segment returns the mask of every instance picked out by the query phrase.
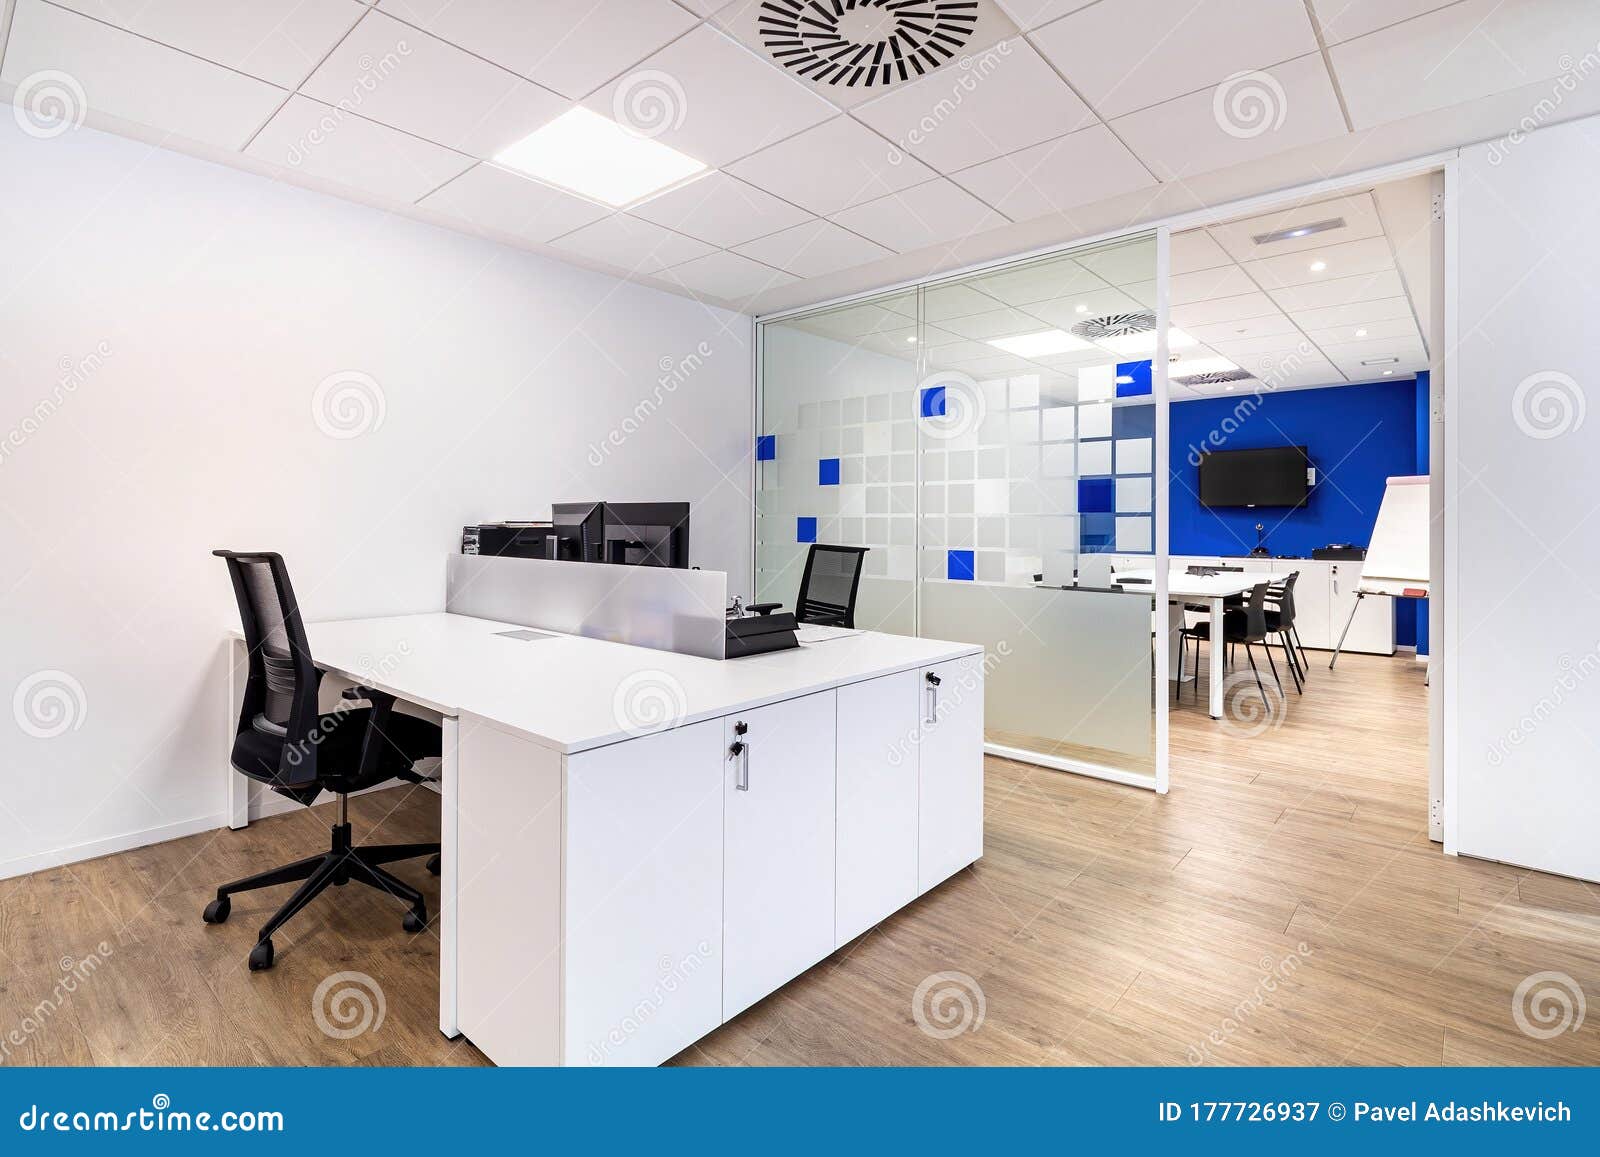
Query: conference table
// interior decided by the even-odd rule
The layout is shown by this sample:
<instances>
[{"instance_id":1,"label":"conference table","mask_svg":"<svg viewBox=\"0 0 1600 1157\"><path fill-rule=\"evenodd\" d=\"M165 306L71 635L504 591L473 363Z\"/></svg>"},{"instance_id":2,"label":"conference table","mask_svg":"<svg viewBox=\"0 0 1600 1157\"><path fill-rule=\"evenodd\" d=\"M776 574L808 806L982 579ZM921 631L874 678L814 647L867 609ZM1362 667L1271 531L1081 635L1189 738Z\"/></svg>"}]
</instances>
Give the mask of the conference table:
<instances>
[{"instance_id":1,"label":"conference table","mask_svg":"<svg viewBox=\"0 0 1600 1157\"><path fill-rule=\"evenodd\" d=\"M1259 584L1279 581L1284 577L1265 571L1226 571L1208 575L1193 575L1184 570L1170 570L1168 577L1168 604L1175 609L1169 617L1169 678L1178 678L1178 648L1181 644L1182 609L1184 605L1204 605L1207 609L1213 643L1209 648L1209 715L1220 720L1224 713L1224 647L1216 641L1221 639L1224 604L1228 598L1243 595ZM1155 573L1153 569L1116 571L1110 581L1122 590L1134 590L1144 587L1153 588Z\"/></svg>"}]
</instances>

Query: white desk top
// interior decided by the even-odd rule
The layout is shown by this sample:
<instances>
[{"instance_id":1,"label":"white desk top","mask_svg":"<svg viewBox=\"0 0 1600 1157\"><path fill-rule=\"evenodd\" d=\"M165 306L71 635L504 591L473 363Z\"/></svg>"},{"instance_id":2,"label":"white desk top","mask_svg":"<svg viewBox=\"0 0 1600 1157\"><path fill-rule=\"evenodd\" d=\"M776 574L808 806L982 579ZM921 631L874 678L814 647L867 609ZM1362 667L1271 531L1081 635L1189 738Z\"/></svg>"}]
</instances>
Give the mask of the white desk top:
<instances>
[{"instance_id":1,"label":"white desk top","mask_svg":"<svg viewBox=\"0 0 1600 1157\"><path fill-rule=\"evenodd\" d=\"M501 636L497 632L528 628L460 615L430 614L305 624L311 650L319 668L450 715L482 716L556 750L571 754L630 738L627 704L630 697L666 705L665 713L687 724L858 681L983 652L980 646L863 631L814 645L738 659L715 660L560 634L527 642Z\"/></svg>"},{"instance_id":2,"label":"white desk top","mask_svg":"<svg viewBox=\"0 0 1600 1157\"><path fill-rule=\"evenodd\" d=\"M1261 583L1280 581L1286 576L1265 572L1225 572L1210 576L1189 575L1183 570L1171 570L1168 577L1168 599L1212 598L1227 597L1244 593ZM1154 570L1117 571L1111 578L1116 582L1131 578L1135 579L1154 580Z\"/></svg>"}]
</instances>

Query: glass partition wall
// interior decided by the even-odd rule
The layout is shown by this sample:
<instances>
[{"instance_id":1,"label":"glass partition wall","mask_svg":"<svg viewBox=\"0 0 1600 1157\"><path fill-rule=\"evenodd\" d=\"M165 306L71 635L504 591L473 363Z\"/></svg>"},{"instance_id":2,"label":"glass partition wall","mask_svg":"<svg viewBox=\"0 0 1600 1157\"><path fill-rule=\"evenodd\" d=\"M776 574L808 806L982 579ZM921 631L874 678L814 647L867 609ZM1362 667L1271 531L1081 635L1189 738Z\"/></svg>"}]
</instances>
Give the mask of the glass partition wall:
<instances>
[{"instance_id":1,"label":"glass partition wall","mask_svg":"<svg viewBox=\"0 0 1600 1157\"><path fill-rule=\"evenodd\" d=\"M1157 787L1157 713L1166 711L1155 681L1168 665L1154 646L1168 615L1153 616L1158 535L1156 357L1165 348L1164 311L1158 307L1157 237L1149 235L973 274L761 325L756 523L756 598L793 605L810 542L868 546L856 620L859 627L980 643L986 647L986 728L991 752ZM1124 590L1115 577L1147 580Z\"/></svg>"}]
</instances>

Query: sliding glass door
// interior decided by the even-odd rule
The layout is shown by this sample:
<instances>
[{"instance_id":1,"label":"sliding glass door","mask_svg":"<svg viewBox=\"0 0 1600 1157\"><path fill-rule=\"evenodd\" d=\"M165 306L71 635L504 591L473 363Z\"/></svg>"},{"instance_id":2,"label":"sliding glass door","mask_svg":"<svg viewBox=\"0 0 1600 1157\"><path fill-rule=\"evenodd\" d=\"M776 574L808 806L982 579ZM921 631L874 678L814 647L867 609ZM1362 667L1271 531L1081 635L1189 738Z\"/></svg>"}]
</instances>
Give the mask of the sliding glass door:
<instances>
[{"instance_id":1,"label":"sliding glass door","mask_svg":"<svg viewBox=\"0 0 1600 1157\"><path fill-rule=\"evenodd\" d=\"M1058 767L1153 785L1157 766L1155 641L1167 615L1153 616L1157 509L1155 366L1158 342L1156 238L1152 235L934 283L866 302L763 325L757 507L757 596L792 605L809 541L868 546L858 626L981 643L987 648L986 723L991 750Z\"/></svg>"}]
</instances>

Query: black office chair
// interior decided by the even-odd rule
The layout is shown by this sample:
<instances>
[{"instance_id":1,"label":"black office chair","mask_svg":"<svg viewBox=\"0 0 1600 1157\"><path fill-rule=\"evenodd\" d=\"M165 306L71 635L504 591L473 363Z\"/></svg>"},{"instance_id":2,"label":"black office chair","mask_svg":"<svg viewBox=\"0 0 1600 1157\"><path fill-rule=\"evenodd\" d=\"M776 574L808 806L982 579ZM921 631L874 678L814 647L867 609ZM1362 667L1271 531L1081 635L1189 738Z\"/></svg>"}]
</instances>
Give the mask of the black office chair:
<instances>
[{"instance_id":1,"label":"black office chair","mask_svg":"<svg viewBox=\"0 0 1600 1157\"><path fill-rule=\"evenodd\" d=\"M1224 610L1221 639L1212 639L1210 619L1183 628L1180 637L1180 651L1188 639L1195 639L1195 668L1198 676L1199 666L1199 642L1204 639L1210 646L1244 644L1251 669L1254 674L1264 702L1270 704L1253 657L1252 645L1261 643L1281 695L1282 687L1266 639L1268 632L1265 605L1270 584L1262 583L1253 587L1240 609ZM1180 654L1179 683L1181 688L1182 658ZM1196 678L1196 695L1198 699L1198 677Z\"/></svg>"},{"instance_id":2,"label":"black office chair","mask_svg":"<svg viewBox=\"0 0 1600 1157\"><path fill-rule=\"evenodd\" d=\"M1309 664L1305 662L1304 649L1300 646L1295 624L1295 611L1294 590L1299 574L1297 570L1269 587L1264 610L1268 634L1277 636L1279 645L1283 647L1298 693L1302 694Z\"/></svg>"},{"instance_id":3,"label":"black office chair","mask_svg":"<svg viewBox=\"0 0 1600 1157\"><path fill-rule=\"evenodd\" d=\"M382 864L429 855L428 870L439 873L439 843L370 846L352 845L347 794L393 779L425 782L413 769L418 760L442 753L442 729L425 720L393 711L394 698L369 687L351 687L343 692L345 702L368 701L369 707L345 707L327 714L318 713L320 671L315 667L283 559L277 553L217 551L213 554L226 560L239 606L248 656L248 675L231 755L234 769L307 807L325 790L338 795L338 813L329 851L221 886L202 914L208 924L227 921L231 894L302 881L301 885L262 928L248 961L252 972L273 966L272 935L325 889L355 880L396 897L410 907L402 923L407 932L420 932L428 921L422 893L381 868Z\"/></svg>"},{"instance_id":4,"label":"black office chair","mask_svg":"<svg viewBox=\"0 0 1600 1157\"><path fill-rule=\"evenodd\" d=\"M797 598L795 615L797 623L839 626L854 629L854 615L865 555L871 548L825 544L812 544L809 549ZM780 603L753 604L749 609L754 614L767 614L782 607Z\"/></svg>"}]
</instances>

